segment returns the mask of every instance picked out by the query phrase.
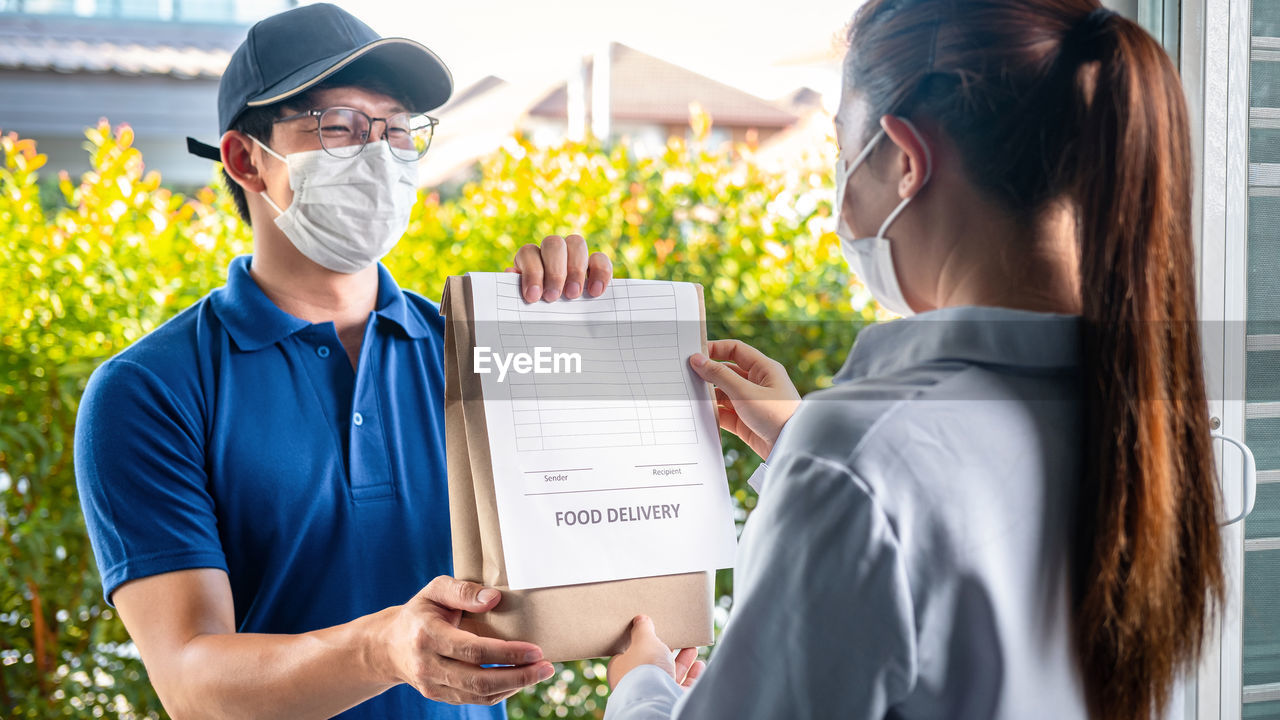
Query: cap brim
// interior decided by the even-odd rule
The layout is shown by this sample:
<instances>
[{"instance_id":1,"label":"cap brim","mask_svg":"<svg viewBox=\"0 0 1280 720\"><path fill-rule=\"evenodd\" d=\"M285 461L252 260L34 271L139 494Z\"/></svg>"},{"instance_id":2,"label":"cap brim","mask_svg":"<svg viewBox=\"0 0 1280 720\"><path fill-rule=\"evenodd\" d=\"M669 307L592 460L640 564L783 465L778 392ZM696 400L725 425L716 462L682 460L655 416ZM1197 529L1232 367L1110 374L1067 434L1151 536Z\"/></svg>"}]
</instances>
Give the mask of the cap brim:
<instances>
[{"instance_id":1,"label":"cap brim","mask_svg":"<svg viewBox=\"0 0 1280 720\"><path fill-rule=\"evenodd\" d=\"M405 38L381 38L350 52L316 61L301 68L248 101L246 107L259 107L283 101L309 90L340 71L358 62L375 61L388 69L387 83L402 89L413 112L426 112L446 104L452 92L453 84L451 73L441 59L421 43Z\"/></svg>"}]
</instances>

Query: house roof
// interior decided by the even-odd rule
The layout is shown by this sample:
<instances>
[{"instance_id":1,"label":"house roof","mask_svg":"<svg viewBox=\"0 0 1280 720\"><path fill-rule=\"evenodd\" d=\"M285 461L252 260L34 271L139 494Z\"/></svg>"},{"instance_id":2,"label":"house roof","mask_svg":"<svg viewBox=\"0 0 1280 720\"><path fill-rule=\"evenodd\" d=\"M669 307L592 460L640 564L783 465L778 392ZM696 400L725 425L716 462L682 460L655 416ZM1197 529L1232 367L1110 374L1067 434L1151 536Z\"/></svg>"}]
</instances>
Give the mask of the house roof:
<instances>
[{"instance_id":1,"label":"house roof","mask_svg":"<svg viewBox=\"0 0 1280 720\"><path fill-rule=\"evenodd\" d=\"M435 115L442 116L486 95L509 85L507 81L496 76L489 75L453 93L448 102L434 111Z\"/></svg>"},{"instance_id":2,"label":"house roof","mask_svg":"<svg viewBox=\"0 0 1280 720\"><path fill-rule=\"evenodd\" d=\"M234 49L244 40L246 28L240 25L131 20L121 20L18 14L0 14L0 69L19 69L68 73L112 73L124 75L163 75L187 79L216 79L222 74Z\"/></svg>"},{"instance_id":3,"label":"house roof","mask_svg":"<svg viewBox=\"0 0 1280 720\"><path fill-rule=\"evenodd\" d=\"M696 101L718 126L733 127L779 128L789 126L797 120L796 115L765 100L728 85L618 43L611 43L610 48L611 58L610 109L614 122L636 122L681 125L689 123L689 105ZM567 83L562 83L531 107L529 116L563 119L567 116ZM587 61L586 106L591 107L593 61Z\"/></svg>"},{"instance_id":4,"label":"house roof","mask_svg":"<svg viewBox=\"0 0 1280 720\"><path fill-rule=\"evenodd\" d=\"M419 183L428 186L437 186L459 177L479 160L491 154L510 141L527 109L537 100L546 96L554 85L552 81L543 82L527 81L511 83L492 75L456 92L450 102L433 113L440 119L430 151L420 166Z\"/></svg>"}]
</instances>

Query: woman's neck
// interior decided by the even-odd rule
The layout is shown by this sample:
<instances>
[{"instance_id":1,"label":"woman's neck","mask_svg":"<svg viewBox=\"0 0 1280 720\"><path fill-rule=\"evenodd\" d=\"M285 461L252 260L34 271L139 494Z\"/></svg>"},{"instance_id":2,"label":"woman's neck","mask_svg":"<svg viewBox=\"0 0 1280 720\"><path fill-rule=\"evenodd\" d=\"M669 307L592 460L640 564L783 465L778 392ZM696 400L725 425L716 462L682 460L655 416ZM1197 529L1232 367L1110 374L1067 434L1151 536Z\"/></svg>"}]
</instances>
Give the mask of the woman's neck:
<instances>
[{"instance_id":1,"label":"woman's neck","mask_svg":"<svg viewBox=\"0 0 1280 720\"><path fill-rule=\"evenodd\" d=\"M951 231L964 234L946 245L954 249L943 263L936 294L938 308L965 305L1003 307L1048 313L1079 314L1081 310L1078 245L1075 232L1075 224L1070 207L1055 206L1033 222L1030 228L999 213L985 213L976 218L971 214L966 222L949 225Z\"/></svg>"}]
</instances>

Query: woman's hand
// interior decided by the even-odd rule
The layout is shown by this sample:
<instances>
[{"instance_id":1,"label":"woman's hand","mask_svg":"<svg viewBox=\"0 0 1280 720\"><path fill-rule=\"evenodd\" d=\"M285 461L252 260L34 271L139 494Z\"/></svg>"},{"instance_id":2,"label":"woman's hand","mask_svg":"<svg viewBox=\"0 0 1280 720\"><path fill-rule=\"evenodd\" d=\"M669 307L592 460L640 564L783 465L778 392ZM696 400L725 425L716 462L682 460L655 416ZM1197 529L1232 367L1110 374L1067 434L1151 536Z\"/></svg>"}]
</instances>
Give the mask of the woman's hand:
<instances>
[{"instance_id":1,"label":"woman's hand","mask_svg":"<svg viewBox=\"0 0 1280 720\"><path fill-rule=\"evenodd\" d=\"M682 687L689 688L705 668L705 663L697 658L697 650L693 648L682 649L673 659L671 650L658 638L651 619L642 615L632 620L629 646L624 652L613 657L608 664L607 676L611 691L630 670L641 665L650 664L657 666L671 676Z\"/></svg>"},{"instance_id":2,"label":"woman's hand","mask_svg":"<svg viewBox=\"0 0 1280 720\"><path fill-rule=\"evenodd\" d=\"M691 356L690 365L700 377L716 386L717 413L720 426L738 436L766 460L783 426L794 413L801 399L783 366L751 346L736 340L721 340L708 343L711 361L701 353Z\"/></svg>"}]
</instances>

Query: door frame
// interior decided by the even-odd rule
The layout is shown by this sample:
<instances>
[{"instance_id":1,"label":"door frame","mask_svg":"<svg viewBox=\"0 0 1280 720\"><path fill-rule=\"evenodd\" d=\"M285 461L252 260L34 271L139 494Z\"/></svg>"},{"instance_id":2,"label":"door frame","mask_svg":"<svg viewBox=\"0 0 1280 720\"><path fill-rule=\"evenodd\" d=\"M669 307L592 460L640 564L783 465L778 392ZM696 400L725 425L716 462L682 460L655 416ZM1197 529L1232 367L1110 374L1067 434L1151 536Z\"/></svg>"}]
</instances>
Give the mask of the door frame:
<instances>
[{"instance_id":1,"label":"door frame","mask_svg":"<svg viewBox=\"0 0 1280 720\"><path fill-rule=\"evenodd\" d=\"M1245 423L1246 279L1247 246L1250 34L1250 0L1187 0L1181 2L1178 63L1190 109L1196 178L1193 217L1198 272L1197 285L1210 409L1221 433L1243 440ZM1224 567L1228 585L1226 602L1208 633L1195 681L1186 686L1185 707L1187 720L1241 720L1242 702L1244 528L1242 522L1223 528ZM1243 459L1235 452L1224 452L1220 441L1216 447L1226 515L1232 515L1248 500L1242 497L1240 484L1229 479L1241 477ZM1154 0L1174 4L1180 0Z\"/></svg>"}]
</instances>

